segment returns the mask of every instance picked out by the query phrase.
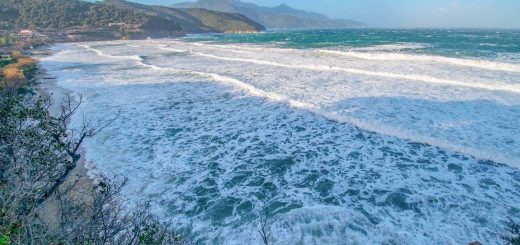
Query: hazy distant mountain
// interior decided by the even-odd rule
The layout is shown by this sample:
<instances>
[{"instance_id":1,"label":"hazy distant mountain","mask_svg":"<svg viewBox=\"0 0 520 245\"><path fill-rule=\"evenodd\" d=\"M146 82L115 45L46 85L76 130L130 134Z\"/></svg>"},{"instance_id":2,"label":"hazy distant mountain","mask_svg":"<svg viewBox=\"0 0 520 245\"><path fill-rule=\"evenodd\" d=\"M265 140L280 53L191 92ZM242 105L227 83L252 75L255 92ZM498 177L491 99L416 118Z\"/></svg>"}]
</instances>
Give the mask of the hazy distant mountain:
<instances>
[{"instance_id":1,"label":"hazy distant mountain","mask_svg":"<svg viewBox=\"0 0 520 245\"><path fill-rule=\"evenodd\" d=\"M294 9L284 4L274 7L263 7L255 4L243 2L239 0L200 0L196 2L185 2L171 5L171 7L180 8L202 8L217 11L233 13L240 13L270 29L293 29L316 28L339 28L358 27L363 25L361 23L349 20L333 20L324 15L316 13Z\"/></svg>"},{"instance_id":2,"label":"hazy distant mountain","mask_svg":"<svg viewBox=\"0 0 520 245\"><path fill-rule=\"evenodd\" d=\"M106 0L102 2L106 5L114 6L120 9L124 9L169 20L179 24L184 32L190 33L213 32L225 32L229 33L240 32L256 32L266 30L263 26L255 22L241 14L237 13L221 12L206 9L194 8L189 8L177 9L168 7L153 5L147 5L130 2L123 0Z\"/></svg>"}]
</instances>

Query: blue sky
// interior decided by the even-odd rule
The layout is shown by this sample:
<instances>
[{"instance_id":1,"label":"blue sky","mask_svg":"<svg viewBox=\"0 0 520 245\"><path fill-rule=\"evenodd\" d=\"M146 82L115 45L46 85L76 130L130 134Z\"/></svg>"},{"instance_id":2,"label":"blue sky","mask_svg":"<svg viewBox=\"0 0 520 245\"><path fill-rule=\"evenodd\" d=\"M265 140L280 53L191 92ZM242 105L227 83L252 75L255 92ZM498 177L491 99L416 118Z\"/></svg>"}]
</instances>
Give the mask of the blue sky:
<instances>
[{"instance_id":1,"label":"blue sky","mask_svg":"<svg viewBox=\"0 0 520 245\"><path fill-rule=\"evenodd\" d=\"M375 27L471 27L494 28L515 28L520 29L520 0L242 0L265 6L274 6L283 3L296 8L323 13L335 18L341 18L358 20ZM186 0L132 0L132 1L149 4L169 4Z\"/></svg>"}]
</instances>

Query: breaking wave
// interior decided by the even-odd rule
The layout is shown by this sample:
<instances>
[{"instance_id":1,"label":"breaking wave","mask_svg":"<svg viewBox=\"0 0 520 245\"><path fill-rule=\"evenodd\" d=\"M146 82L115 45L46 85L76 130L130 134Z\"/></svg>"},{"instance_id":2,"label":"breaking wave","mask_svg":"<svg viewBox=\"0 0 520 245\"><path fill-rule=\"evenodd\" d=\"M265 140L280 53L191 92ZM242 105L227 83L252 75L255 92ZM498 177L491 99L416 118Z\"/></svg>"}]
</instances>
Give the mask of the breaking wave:
<instances>
[{"instance_id":1,"label":"breaking wave","mask_svg":"<svg viewBox=\"0 0 520 245\"><path fill-rule=\"evenodd\" d=\"M273 233L281 244L434 244L440 242L462 244L477 240L487 244L498 244L508 219L518 213L520 174L520 149L518 121L520 117L520 97L514 72L435 62L414 61L392 62L324 53L318 56L315 49L298 50L246 45L195 44L176 40L151 40L145 41L129 41L89 43L79 46L64 44L54 48L62 51L42 60L42 64L66 89L83 94L85 103L71 123L72 128L81 125L83 115L95 120L109 117L116 110L121 110L121 119L85 144L87 162L93 176L100 173L127 176L129 181L124 193L129 203L152 199L153 211L182 231L197 243L241 244L246 241L251 244L262 244L255 227L264 215L268 216Z\"/></svg>"}]
</instances>

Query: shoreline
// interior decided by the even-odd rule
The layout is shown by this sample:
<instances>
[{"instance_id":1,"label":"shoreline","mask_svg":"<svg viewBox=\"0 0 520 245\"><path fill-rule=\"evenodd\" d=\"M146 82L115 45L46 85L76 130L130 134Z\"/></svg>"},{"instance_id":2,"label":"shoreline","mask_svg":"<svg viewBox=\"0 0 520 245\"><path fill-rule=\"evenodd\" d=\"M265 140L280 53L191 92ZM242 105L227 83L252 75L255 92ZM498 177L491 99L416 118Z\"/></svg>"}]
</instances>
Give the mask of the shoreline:
<instances>
[{"instance_id":1,"label":"shoreline","mask_svg":"<svg viewBox=\"0 0 520 245\"><path fill-rule=\"evenodd\" d=\"M50 89L51 87L50 91L53 91L52 87L53 88L64 88L60 87L56 80L49 79L49 81L43 81L43 83L49 85ZM86 163L84 159L83 164L83 165L87 164ZM82 158L86 157L85 156L83 153ZM68 57L63 57L63 59L66 59ZM54 61L62 61L60 60L54 59L56 60ZM84 166L82 166L85 168L88 166ZM458 169L455 169L455 170L451 169L452 170L454 171ZM79 167L79 162L78 164L78 169ZM70 93L71 91L67 92ZM63 82L62 85L64 85ZM85 170L84 168L83 170ZM450 170L449 168L448 170ZM88 176L88 173L87 174Z\"/></svg>"},{"instance_id":2,"label":"shoreline","mask_svg":"<svg viewBox=\"0 0 520 245\"><path fill-rule=\"evenodd\" d=\"M41 63L41 59L54 55L54 53L47 47L42 47L31 54L31 57L37 60L37 74L35 77L36 84L35 89L39 95L44 99L50 101L50 105L48 111L52 117L59 117L61 113L61 104L69 98L73 101L71 102L76 102L72 96L73 91L67 89L59 85L56 77L51 76ZM72 183L77 182L76 191L73 191L76 193L79 200L89 202L93 200L92 192L102 181L100 176L102 176L97 170L94 163L88 163L86 156L86 152L84 148L80 146L80 158L76 161L75 166L68 178L66 182Z\"/></svg>"},{"instance_id":3,"label":"shoreline","mask_svg":"<svg viewBox=\"0 0 520 245\"><path fill-rule=\"evenodd\" d=\"M85 148L80 148L82 142L88 137L92 137L103 128L82 121L80 116L75 115L82 101L78 97L70 98L74 89L67 90L65 80L51 77L50 74L59 74L60 66L56 67L63 59L51 57L52 53L47 48L35 50L31 53L13 53L6 66L2 65L2 72L6 79L2 78L2 118L4 122L2 129L2 140L6 145L1 153L5 163L2 169L6 170L1 181L8 188L2 191L1 198L7 200L1 205L0 244L58 243L63 244L76 243L83 244L87 243L130 244L139 243L137 239L146 236L150 244L182 244L183 239L176 231L165 224L152 214L147 203L140 204L129 210L121 193L124 183L116 182L102 176L95 168L95 163L87 161Z\"/></svg>"}]
</instances>

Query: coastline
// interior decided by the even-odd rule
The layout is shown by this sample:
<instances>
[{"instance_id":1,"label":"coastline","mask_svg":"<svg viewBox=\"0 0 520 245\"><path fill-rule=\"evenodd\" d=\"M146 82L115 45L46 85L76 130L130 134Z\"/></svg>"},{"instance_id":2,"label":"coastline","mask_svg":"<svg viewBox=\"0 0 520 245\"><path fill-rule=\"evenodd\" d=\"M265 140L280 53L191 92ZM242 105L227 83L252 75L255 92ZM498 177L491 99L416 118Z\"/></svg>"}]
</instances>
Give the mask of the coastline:
<instances>
[{"instance_id":1,"label":"coastline","mask_svg":"<svg viewBox=\"0 0 520 245\"><path fill-rule=\"evenodd\" d=\"M443 163L438 165L442 166L440 168L436 170L438 173L439 169L440 169L441 172L447 169L446 173L456 172L457 171L462 171L459 169L465 169L469 168L467 163L466 160L460 159L451 159L455 164L451 164L447 166ZM56 78L55 77L53 81L53 78L47 77L49 79L45 79L42 83L43 87L46 87L45 91L50 92L55 96L61 92L56 92L56 90L63 90L65 91L61 91L66 94L70 94L71 92L64 89L65 88L60 87L56 80ZM88 178L88 165L84 159L85 155L83 154L82 153L83 165L83 169L80 168L80 163L78 162L77 170L80 171L86 171L87 173L83 173L84 175L83 176L87 175ZM54 59L55 62L59 62L64 60L68 57L63 57L60 59ZM421 146L414 145L414 147L418 147L420 148ZM432 156L428 156L434 160L435 160ZM456 164L460 162L460 166ZM444 161L448 163L448 160ZM391 195L390 198L394 198ZM394 199L390 199L391 202ZM432 170L432 172L435 171L435 170ZM62 83L62 85L66 85L64 84ZM435 173L432 174L435 175ZM428 171L430 170L429 168ZM82 173L77 173L80 174Z\"/></svg>"},{"instance_id":2,"label":"coastline","mask_svg":"<svg viewBox=\"0 0 520 245\"><path fill-rule=\"evenodd\" d=\"M14 51L6 66L2 65L2 137L2 160L2 185L7 186L1 193L1 202L0 244L26 244L41 243L52 244L56 243L63 244L77 243L82 244L135 244L137 239L144 236L154 244L184 244L177 231L169 227L152 214L148 204L142 203L130 209L122 199L121 189L125 186L123 181L119 182L103 177L85 157L86 149L79 148L85 139L93 136L103 128L90 126L88 122L76 124L76 113L82 102L77 96L75 101L70 95L76 89L67 90L62 78L54 64L64 62L63 58L51 57L52 53L47 48L43 48L24 53ZM48 76L55 73L60 79Z\"/></svg>"},{"instance_id":3,"label":"coastline","mask_svg":"<svg viewBox=\"0 0 520 245\"><path fill-rule=\"evenodd\" d=\"M38 61L37 66L38 72L35 78L36 84L35 89L43 99L51 101L48 110L51 116L55 117L59 117L61 113L61 106L63 102L70 98L74 104L75 101L71 95L73 91L65 89L59 85L57 78L50 75L41 63L41 59L55 54L47 47L44 47L36 50L30 56ZM79 147L80 157L75 163L75 166L65 183L75 184L73 193L77 195L73 198L76 200L87 203L91 203L93 199L92 191L101 183L101 175L95 168L95 164L87 162L85 148Z\"/></svg>"}]
</instances>

